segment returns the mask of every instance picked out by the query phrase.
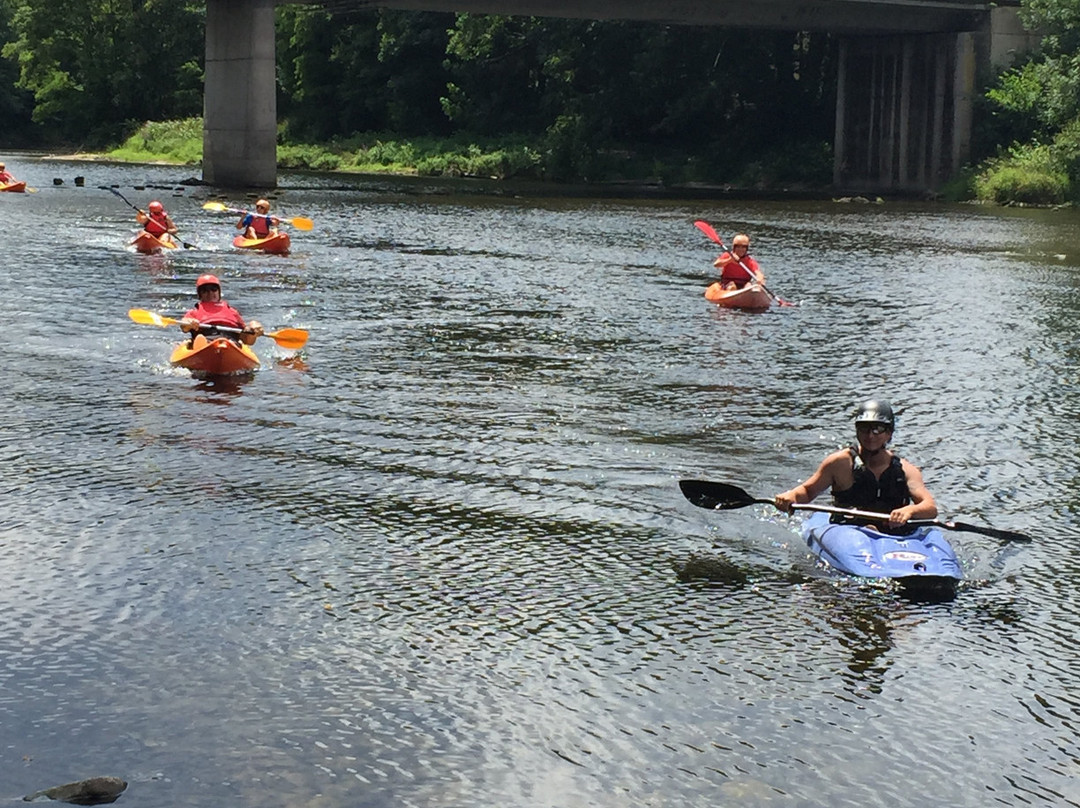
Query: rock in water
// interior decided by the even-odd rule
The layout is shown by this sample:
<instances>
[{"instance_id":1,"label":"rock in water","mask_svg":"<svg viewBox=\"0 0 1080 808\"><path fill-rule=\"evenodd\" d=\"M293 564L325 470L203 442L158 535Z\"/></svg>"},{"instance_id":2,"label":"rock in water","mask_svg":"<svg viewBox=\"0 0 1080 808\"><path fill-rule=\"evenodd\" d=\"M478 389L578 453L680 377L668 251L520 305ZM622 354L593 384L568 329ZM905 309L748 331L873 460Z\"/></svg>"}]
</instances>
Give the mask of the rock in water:
<instances>
[{"instance_id":1,"label":"rock in water","mask_svg":"<svg viewBox=\"0 0 1080 808\"><path fill-rule=\"evenodd\" d=\"M113 803L127 787L127 783L119 777L104 776L90 778L36 792L25 796L23 801L31 801L44 797L54 800L79 805L93 805Z\"/></svg>"}]
</instances>

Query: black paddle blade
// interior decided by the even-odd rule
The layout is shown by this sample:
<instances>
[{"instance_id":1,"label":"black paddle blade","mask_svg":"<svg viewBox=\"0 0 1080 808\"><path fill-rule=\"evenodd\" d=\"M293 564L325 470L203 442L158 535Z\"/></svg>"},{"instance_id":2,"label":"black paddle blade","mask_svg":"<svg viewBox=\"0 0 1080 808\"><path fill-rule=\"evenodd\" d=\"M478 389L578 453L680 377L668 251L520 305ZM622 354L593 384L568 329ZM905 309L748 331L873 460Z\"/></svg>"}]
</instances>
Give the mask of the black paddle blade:
<instances>
[{"instance_id":1,"label":"black paddle blade","mask_svg":"<svg viewBox=\"0 0 1080 808\"><path fill-rule=\"evenodd\" d=\"M695 506L711 510L721 510L741 508L756 503L770 504L772 500L756 499L739 487L723 483L706 481L690 480L680 480L679 485L685 498Z\"/></svg>"},{"instance_id":2,"label":"black paddle blade","mask_svg":"<svg viewBox=\"0 0 1080 808\"><path fill-rule=\"evenodd\" d=\"M974 525L962 522L948 521L943 524L951 529L976 533L996 538L1008 542L1030 543L1032 540L1030 536L1018 532L987 527Z\"/></svg>"}]
</instances>

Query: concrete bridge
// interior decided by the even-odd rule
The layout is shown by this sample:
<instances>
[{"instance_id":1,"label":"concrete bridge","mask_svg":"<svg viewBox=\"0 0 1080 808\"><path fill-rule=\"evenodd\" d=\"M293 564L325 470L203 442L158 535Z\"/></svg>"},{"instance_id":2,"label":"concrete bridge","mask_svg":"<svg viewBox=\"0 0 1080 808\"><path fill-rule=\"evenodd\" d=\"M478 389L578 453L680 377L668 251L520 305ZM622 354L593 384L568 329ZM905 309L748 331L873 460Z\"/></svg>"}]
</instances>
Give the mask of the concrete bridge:
<instances>
[{"instance_id":1,"label":"concrete bridge","mask_svg":"<svg viewBox=\"0 0 1080 808\"><path fill-rule=\"evenodd\" d=\"M1012 0L1001 3L963 0L598 0L304 0L332 11L368 8L647 21L658 23L830 33L840 38L834 155L834 184L838 190L875 192L936 190L967 161L970 148L973 104L979 78L1012 61L1013 55L1030 47L1033 39L1020 27ZM272 187L276 185L276 103L273 0L207 0L203 178L209 183L229 187Z\"/></svg>"}]
</instances>

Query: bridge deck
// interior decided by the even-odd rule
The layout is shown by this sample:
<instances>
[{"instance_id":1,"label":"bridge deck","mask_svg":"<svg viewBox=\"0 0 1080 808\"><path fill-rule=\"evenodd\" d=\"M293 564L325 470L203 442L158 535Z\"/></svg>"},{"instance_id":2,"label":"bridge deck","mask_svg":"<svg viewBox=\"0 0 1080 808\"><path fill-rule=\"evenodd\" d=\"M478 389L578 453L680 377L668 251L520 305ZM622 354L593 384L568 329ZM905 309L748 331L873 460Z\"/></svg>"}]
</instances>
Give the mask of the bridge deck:
<instances>
[{"instance_id":1,"label":"bridge deck","mask_svg":"<svg viewBox=\"0 0 1080 808\"><path fill-rule=\"evenodd\" d=\"M804 31L822 31L847 34L885 34L974 31L984 25L991 8L996 5L1019 5L1019 0L992 3L981 0L752 0L668 0L664 3L653 0L300 0L333 11L385 8L403 10L597 19L637 20L658 23ZM281 4L297 0L274 0Z\"/></svg>"}]
</instances>

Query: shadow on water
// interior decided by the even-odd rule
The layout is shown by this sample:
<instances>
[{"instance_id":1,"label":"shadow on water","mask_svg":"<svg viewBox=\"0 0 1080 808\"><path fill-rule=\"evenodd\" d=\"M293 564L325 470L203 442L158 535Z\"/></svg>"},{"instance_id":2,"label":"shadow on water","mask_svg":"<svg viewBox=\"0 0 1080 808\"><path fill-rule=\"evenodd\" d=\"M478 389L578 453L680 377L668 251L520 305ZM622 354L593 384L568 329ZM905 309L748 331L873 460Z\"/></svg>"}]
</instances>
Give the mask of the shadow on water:
<instances>
[{"instance_id":1,"label":"shadow on water","mask_svg":"<svg viewBox=\"0 0 1080 808\"><path fill-rule=\"evenodd\" d=\"M207 395L201 396L197 399L207 403L218 404L230 404L236 398L243 394L244 388L256 379L258 373L252 372L232 375L192 376L193 390Z\"/></svg>"}]
</instances>

